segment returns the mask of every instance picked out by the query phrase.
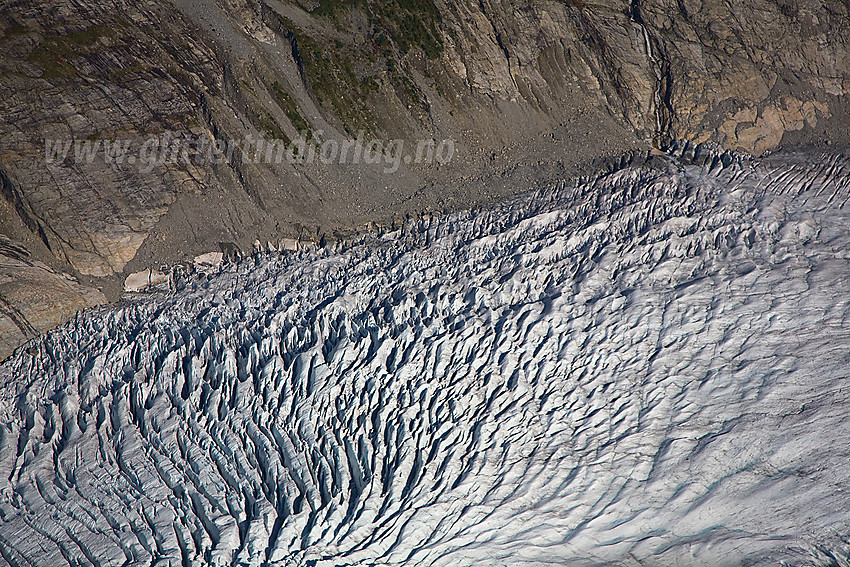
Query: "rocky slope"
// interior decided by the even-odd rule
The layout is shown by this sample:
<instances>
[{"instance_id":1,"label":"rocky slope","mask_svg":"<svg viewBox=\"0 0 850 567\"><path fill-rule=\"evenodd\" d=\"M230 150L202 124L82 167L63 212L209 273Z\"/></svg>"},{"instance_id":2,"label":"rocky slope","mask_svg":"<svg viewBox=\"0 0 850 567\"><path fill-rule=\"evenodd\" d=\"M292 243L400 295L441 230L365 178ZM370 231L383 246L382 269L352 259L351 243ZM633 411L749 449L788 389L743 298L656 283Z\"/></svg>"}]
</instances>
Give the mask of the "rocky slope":
<instances>
[{"instance_id":1,"label":"rocky slope","mask_svg":"<svg viewBox=\"0 0 850 567\"><path fill-rule=\"evenodd\" d=\"M537 183L570 176L596 160L681 139L708 141L759 155L784 145L848 144L850 8L849 2L690 1L560 1L354 0L350 2L258 0L55 1L3 0L0 4L0 178L6 203L0 212L3 233L56 272L65 272L114 299L127 272L187 259L220 246L249 249L254 241L277 243L282 236L313 239L342 234L368 222L393 223L408 214L490 203ZM255 163L250 152L235 151L232 158L216 165L171 155L146 168L99 151L92 159L47 159L44 140L86 142L104 148L128 142L131 155L152 139L209 139L240 141L250 136L292 141L304 128L321 132L319 140L354 138L358 131L386 140L453 139L457 150L449 164L404 164L388 174L384 165Z\"/></svg>"}]
</instances>

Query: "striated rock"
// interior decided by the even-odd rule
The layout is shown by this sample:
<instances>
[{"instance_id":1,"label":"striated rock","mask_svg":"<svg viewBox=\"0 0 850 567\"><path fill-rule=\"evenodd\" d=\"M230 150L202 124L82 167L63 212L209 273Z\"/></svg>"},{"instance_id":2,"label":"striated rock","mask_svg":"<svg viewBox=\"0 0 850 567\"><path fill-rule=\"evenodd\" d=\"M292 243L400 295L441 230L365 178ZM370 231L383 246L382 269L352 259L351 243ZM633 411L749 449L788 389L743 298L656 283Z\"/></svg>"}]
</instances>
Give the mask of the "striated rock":
<instances>
[{"instance_id":1,"label":"striated rock","mask_svg":"<svg viewBox=\"0 0 850 567\"><path fill-rule=\"evenodd\" d=\"M55 9L46 12L41 2L18 2L2 5L4 35L0 40L5 57L0 58L0 71L4 73L0 96L4 106L0 119L0 168L6 197L15 203L18 211L57 257L70 263L79 274L103 276L121 272L158 221L181 192L199 192L204 173L188 163L136 165L129 161L147 139L164 135L167 131L197 128L196 114L198 74L211 75L211 69L193 45L195 39L182 33L179 17L162 6L153 11L113 6L53 5ZM163 45L149 39L168 34L170 47L181 51L170 54ZM182 65L192 65L194 75L176 76Z\"/></svg>"},{"instance_id":2,"label":"striated rock","mask_svg":"<svg viewBox=\"0 0 850 567\"><path fill-rule=\"evenodd\" d=\"M29 252L20 245L0 236L0 359L6 358L21 344L64 322L79 310L106 303L106 297L96 289L82 285L69 275L56 272L43 263L31 258Z\"/></svg>"}]
</instances>

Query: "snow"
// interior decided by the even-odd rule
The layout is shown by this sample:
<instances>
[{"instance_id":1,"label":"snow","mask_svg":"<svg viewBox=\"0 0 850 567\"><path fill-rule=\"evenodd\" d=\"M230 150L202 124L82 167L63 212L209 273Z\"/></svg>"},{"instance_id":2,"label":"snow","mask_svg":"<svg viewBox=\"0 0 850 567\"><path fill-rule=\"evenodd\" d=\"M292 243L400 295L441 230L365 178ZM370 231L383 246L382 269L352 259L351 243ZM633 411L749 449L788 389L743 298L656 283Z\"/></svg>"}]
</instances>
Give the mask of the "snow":
<instances>
[{"instance_id":1,"label":"snow","mask_svg":"<svg viewBox=\"0 0 850 567\"><path fill-rule=\"evenodd\" d=\"M182 289L83 314L19 352L0 368L0 557L11 565L448 565L777 565L849 565L850 377L850 161L840 156L791 154L755 161L684 146L671 156L535 192L497 209L412 221L399 230L328 248L230 262Z\"/></svg>"}]
</instances>

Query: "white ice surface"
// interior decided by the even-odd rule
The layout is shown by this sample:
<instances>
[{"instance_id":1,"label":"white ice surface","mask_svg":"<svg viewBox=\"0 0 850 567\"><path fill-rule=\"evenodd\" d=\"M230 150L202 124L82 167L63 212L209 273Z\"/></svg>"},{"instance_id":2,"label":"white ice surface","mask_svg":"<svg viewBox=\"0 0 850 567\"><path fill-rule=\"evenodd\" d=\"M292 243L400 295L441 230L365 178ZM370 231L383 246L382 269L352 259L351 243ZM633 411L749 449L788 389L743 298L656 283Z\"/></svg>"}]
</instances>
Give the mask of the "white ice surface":
<instances>
[{"instance_id":1,"label":"white ice surface","mask_svg":"<svg viewBox=\"0 0 850 567\"><path fill-rule=\"evenodd\" d=\"M726 158L703 164L632 167L540 192L496 210L410 223L402 230L339 248L248 260L177 292L81 315L0 366L0 558L12 565L474 565L706 565L847 564L850 512L850 162L835 156L787 156L757 163Z\"/></svg>"}]
</instances>

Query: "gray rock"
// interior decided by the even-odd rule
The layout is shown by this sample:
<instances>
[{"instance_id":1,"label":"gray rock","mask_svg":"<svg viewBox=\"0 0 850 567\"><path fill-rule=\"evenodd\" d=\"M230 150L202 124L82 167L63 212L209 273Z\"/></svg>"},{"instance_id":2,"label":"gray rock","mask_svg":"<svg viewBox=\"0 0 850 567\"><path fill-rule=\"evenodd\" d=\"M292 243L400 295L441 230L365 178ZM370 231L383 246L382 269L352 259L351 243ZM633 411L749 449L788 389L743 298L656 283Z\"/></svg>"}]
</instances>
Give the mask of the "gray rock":
<instances>
[{"instance_id":1,"label":"gray rock","mask_svg":"<svg viewBox=\"0 0 850 567\"><path fill-rule=\"evenodd\" d=\"M106 297L98 290L82 285L69 275L56 272L40 261L32 260L28 250L0 235L0 359L6 358L21 344L64 322L79 310L106 303Z\"/></svg>"}]
</instances>

